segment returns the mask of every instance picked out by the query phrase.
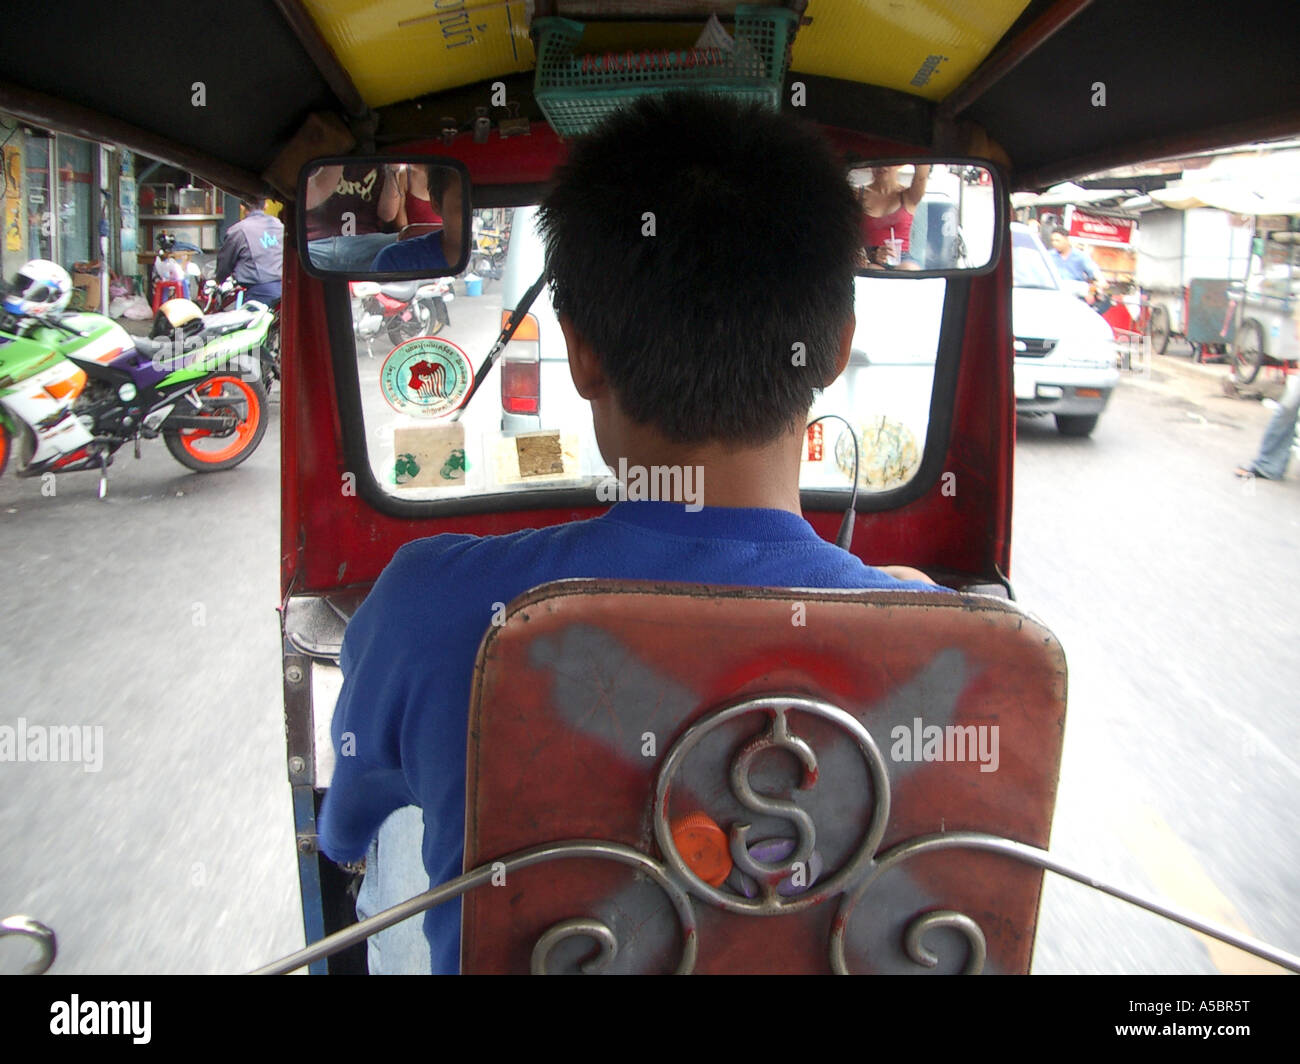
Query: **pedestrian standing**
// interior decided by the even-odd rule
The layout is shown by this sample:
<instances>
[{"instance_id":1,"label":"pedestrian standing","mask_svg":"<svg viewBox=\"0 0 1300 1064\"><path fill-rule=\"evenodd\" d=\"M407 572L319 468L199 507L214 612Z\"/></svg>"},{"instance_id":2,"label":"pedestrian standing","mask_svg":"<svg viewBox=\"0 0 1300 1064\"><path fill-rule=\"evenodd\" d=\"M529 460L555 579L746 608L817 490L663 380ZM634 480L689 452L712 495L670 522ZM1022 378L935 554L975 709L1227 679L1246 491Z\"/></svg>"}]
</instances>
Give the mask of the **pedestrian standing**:
<instances>
[{"instance_id":1,"label":"pedestrian standing","mask_svg":"<svg viewBox=\"0 0 1300 1064\"><path fill-rule=\"evenodd\" d=\"M1288 466L1294 440L1298 413L1300 413L1300 371L1289 373L1281 402L1267 426L1255 458L1237 468L1235 472L1240 477L1259 477L1271 480L1282 479ZM1300 300L1297 300L1293 318L1297 341L1300 341Z\"/></svg>"}]
</instances>

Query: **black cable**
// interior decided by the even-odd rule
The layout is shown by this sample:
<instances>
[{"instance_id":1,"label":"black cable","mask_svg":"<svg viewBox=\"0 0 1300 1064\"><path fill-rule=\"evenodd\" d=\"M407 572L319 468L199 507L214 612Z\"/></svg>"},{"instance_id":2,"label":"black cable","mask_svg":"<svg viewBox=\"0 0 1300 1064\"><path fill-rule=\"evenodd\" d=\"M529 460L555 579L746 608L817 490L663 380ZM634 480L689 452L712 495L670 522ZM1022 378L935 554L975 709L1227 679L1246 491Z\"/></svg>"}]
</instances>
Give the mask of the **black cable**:
<instances>
[{"instance_id":1,"label":"black cable","mask_svg":"<svg viewBox=\"0 0 1300 1064\"><path fill-rule=\"evenodd\" d=\"M834 418L841 421L847 428L853 441L854 450L853 481L849 505L844 515L836 540L836 545L845 550L849 550L852 539L854 525L856 517L856 500L858 495L859 479L860 448L856 431L847 419L837 414L824 414L807 423L808 428L828 418Z\"/></svg>"},{"instance_id":2,"label":"black cable","mask_svg":"<svg viewBox=\"0 0 1300 1064\"><path fill-rule=\"evenodd\" d=\"M449 419L453 422L458 421L461 415L482 385L484 380L521 324L548 279L544 270L525 293L514 309L510 318L475 375L474 382L465 398Z\"/></svg>"}]
</instances>

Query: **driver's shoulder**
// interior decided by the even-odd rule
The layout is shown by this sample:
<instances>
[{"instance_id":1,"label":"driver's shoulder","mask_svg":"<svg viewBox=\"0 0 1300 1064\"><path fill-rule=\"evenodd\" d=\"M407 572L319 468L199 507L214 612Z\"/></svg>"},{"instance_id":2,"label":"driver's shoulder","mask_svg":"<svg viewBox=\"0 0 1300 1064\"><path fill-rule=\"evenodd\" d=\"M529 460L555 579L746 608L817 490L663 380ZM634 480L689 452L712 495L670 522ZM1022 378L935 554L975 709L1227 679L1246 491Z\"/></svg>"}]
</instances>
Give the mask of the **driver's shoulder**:
<instances>
[{"instance_id":1,"label":"driver's shoulder","mask_svg":"<svg viewBox=\"0 0 1300 1064\"><path fill-rule=\"evenodd\" d=\"M508 581L522 571L544 572L548 559L568 553L577 544L587 541L600 525L599 521L587 520L493 535L445 533L409 542L398 550L381 576L381 582L406 588L417 588L426 593L462 587L482 589L502 580Z\"/></svg>"}]
</instances>

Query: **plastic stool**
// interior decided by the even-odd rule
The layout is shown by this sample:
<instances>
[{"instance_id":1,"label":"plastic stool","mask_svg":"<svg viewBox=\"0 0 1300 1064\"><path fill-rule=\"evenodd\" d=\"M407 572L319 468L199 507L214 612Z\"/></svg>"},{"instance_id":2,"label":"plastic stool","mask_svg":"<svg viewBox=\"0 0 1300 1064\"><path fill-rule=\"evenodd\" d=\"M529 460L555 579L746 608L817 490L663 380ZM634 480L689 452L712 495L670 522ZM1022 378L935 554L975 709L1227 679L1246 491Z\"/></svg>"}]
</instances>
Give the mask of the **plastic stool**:
<instances>
[{"instance_id":1,"label":"plastic stool","mask_svg":"<svg viewBox=\"0 0 1300 1064\"><path fill-rule=\"evenodd\" d=\"M184 284L180 281L156 281L154 287L152 309L156 315L163 302L173 298L185 298Z\"/></svg>"}]
</instances>

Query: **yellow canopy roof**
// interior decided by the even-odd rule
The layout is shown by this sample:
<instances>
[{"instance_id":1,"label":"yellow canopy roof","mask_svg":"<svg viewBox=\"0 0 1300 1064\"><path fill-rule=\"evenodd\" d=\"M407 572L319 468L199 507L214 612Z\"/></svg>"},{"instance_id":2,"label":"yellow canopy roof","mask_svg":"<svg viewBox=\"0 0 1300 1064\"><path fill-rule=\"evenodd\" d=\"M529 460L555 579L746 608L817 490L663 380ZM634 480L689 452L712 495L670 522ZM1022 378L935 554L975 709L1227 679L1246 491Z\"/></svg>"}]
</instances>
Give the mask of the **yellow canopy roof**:
<instances>
[{"instance_id":1,"label":"yellow canopy roof","mask_svg":"<svg viewBox=\"0 0 1300 1064\"><path fill-rule=\"evenodd\" d=\"M304 6L369 107L375 107L534 69L535 54L528 30L533 5L521 0L304 0ZM808 6L792 51L792 71L891 88L934 101L943 99L977 67L1027 6L1027 0L814 0ZM633 8L682 21L630 24L590 22L582 47L593 51L691 46L713 8L729 14L735 4L661 3L558 3L558 14L580 20L593 11L610 18Z\"/></svg>"}]
</instances>

